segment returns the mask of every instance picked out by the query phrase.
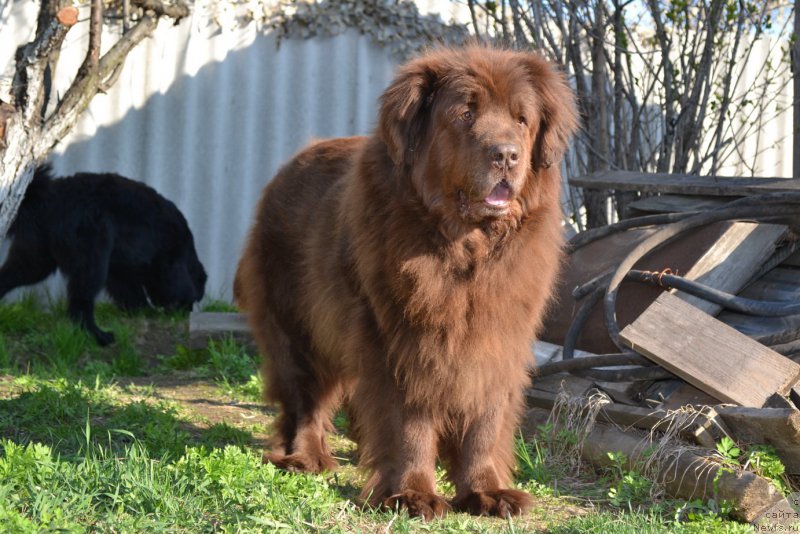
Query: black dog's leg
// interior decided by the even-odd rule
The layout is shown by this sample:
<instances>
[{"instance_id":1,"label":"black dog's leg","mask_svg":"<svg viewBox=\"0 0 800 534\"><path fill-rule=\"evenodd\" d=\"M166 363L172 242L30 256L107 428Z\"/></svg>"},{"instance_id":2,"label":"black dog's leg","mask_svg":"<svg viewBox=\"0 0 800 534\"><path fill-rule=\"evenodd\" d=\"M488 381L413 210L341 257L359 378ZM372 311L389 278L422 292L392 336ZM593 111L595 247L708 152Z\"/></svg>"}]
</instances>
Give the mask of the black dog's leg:
<instances>
[{"instance_id":1,"label":"black dog's leg","mask_svg":"<svg viewBox=\"0 0 800 534\"><path fill-rule=\"evenodd\" d=\"M68 312L71 318L92 335L102 347L114 342L114 335L99 328L95 321L94 312L94 302L103 285L102 281L96 277L95 273L79 273L69 275L68 288Z\"/></svg>"},{"instance_id":2,"label":"black dog's leg","mask_svg":"<svg viewBox=\"0 0 800 534\"><path fill-rule=\"evenodd\" d=\"M56 268L56 263L45 247L41 245L41 241L37 235L30 235L20 234L15 237L11 247L6 261L0 269L0 298L10 291L18 287L38 283L54 272Z\"/></svg>"},{"instance_id":3,"label":"black dog's leg","mask_svg":"<svg viewBox=\"0 0 800 534\"><path fill-rule=\"evenodd\" d=\"M78 233L81 238L70 240L74 248L60 250L59 264L68 280L68 312L71 318L92 335L100 345L104 346L114 342L114 335L99 328L95 321L94 304L96 297L106 284L113 241L110 228L101 223L93 228L81 228Z\"/></svg>"}]
</instances>

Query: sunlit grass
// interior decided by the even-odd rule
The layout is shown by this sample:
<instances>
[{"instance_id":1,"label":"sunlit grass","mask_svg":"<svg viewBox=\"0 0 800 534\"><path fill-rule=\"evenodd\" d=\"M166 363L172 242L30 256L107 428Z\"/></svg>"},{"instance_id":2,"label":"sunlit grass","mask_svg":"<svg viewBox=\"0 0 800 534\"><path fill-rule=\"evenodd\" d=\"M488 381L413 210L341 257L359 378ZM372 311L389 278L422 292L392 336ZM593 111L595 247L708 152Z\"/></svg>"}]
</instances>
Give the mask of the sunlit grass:
<instances>
[{"instance_id":1,"label":"sunlit grass","mask_svg":"<svg viewBox=\"0 0 800 534\"><path fill-rule=\"evenodd\" d=\"M270 433L270 417L255 409L261 402L262 380L258 372L258 356L231 337L211 342L205 349L186 348L186 315L153 311L131 316L106 303L98 306L98 324L116 334L116 344L103 349L66 317L64 303L55 302L53 308L43 308L30 297L13 303L0 303L0 464L0 524L3 532L84 531L138 532L422 532L451 533L538 532L743 532L747 527L709 513L699 502L688 522L684 503L646 503L637 492L616 492L631 500L614 507L605 496L626 481L612 474L594 474L589 468L576 483L552 451L559 450L559 434L545 432L516 439L518 466L514 484L534 494L537 504L527 516L510 520L474 517L457 513L429 523L398 513L363 508L356 499L366 477L354 464L356 446L346 437L350 425L344 410L336 414L331 445L342 466L337 472L313 476L282 472L261 461L260 439ZM206 419L194 412L195 404L206 402L223 410L243 402L255 415ZM192 390L196 396L183 402L165 397L158 383L172 379L202 386ZM144 354L140 347L155 330L173 336L162 345L167 353ZM436 470L441 493L452 498L455 491L442 465ZM139 380L120 381L122 377L140 376Z\"/></svg>"}]
</instances>

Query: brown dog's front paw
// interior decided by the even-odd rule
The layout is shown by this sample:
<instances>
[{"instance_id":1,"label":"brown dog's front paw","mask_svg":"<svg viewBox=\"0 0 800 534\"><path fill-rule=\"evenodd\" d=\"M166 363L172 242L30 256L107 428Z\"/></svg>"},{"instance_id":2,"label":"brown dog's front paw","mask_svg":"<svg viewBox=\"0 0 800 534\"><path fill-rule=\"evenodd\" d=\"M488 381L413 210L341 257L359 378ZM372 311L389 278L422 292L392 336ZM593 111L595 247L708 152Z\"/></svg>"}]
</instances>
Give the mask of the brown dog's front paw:
<instances>
[{"instance_id":1,"label":"brown dog's front paw","mask_svg":"<svg viewBox=\"0 0 800 534\"><path fill-rule=\"evenodd\" d=\"M313 456L297 453L288 455L275 453L264 453L262 458L265 463L270 463L283 470L291 472L319 473L325 471L330 471L334 470L338 467L338 463L330 456L326 456L312 457Z\"/></svg>"},{"instance_id":2,"label":"brown dog's front paw","mask_svg":"<svg viewBox=\"0 0 800 534\"><path fill-rule=\"evenodd\" d=\"M533 499L528 493L519 490L505 489L506 490L485 491L473 492L454 502L455 510L467 512L474 515L507 517L524 514L532 507Z\"/></svg>"},{"instance_id":3,"label":"brown dog's front paw","mask_svg":"<svg viewBox=\"0 0 800 534\"><path fill-rule=\"evenodd\" d=\"M442 498L432 493L421 492L413 490L407 490L383 500L383 507L394 510L398 510L403 508L407 510L409 515L413 517L421 517L427 521L435 517L442 517L450 510L450 505Z\"/></svg>"}]
</instances>

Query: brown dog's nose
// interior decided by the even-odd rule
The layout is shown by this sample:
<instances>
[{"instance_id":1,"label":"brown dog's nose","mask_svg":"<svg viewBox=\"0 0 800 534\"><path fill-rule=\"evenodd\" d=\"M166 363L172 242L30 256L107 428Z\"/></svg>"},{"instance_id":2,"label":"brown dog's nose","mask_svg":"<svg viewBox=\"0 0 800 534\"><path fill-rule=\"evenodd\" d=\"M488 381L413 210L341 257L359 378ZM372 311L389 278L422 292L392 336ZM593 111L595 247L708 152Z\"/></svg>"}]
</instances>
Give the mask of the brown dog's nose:
<instances>
[{"instance_id":1,"label":"brown dog's nose","mask_svg":"<svg viewBox=\"0 0 800 534\"><path fill-rule=\"evenodd\" d=\"M494 165L499 168L506 168L511 169L515 167L518 162L519 154L518 148L515 144L507 143L494 145L491 149L491 158Z\"/></svg>"}]
</instances>

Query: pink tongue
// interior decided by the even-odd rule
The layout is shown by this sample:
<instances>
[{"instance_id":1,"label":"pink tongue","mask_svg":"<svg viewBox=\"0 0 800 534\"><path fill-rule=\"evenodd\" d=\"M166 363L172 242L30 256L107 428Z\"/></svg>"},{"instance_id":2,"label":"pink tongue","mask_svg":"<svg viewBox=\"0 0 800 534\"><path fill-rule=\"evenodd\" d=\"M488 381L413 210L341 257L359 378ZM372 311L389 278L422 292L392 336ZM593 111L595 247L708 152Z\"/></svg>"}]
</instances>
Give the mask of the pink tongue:
<instances>
[{"instance_id":1,"label":"pink tongue","mask_svg":"<svg viewBox=\"0 0 800 534\"><path fill-rule=\"evenodd\" d=\"M510 193L510 187L503 181L499 182L491 192L490 195L485 198L486 203L493 206L504 206L509 203Z\"/></svg>"}]
</instances>

